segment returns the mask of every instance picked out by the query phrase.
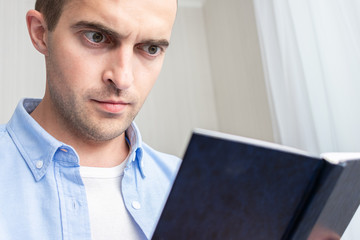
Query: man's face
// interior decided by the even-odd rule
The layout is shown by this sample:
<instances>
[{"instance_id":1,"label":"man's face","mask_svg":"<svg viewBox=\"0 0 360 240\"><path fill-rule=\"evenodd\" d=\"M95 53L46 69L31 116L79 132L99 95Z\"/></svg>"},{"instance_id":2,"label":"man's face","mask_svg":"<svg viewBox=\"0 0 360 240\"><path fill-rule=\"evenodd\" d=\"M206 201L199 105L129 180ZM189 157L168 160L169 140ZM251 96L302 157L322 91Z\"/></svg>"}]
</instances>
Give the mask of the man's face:
<instances>
[{"instance_id":1,"label":"man's face","mask_svg":"<svg viewBox=\"0 0 360 240\"><path fill-rule=\"evenodd\" d=\"M103 141L110 140L121 135L128 127L139 111L157 78L164 59L164 52L170 39L171 31L176 13L176 0L72 0L64 6L64 10L54 31L48 33L47 42L48 50L46 55L47 71L47 87L44 100L49 102L58 122L66 126L67 130L88 140L97 141Z\"/></svg>"}]
</instances>

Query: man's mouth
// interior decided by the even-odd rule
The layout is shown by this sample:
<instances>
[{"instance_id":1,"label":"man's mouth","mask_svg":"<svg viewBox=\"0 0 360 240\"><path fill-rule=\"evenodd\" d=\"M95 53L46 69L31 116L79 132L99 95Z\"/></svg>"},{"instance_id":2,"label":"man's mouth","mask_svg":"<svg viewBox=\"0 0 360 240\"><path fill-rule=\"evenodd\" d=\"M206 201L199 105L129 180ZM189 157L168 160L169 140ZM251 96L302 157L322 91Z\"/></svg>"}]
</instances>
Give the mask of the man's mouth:
<instances>
[{"instance_id":1,"label":"man's mouth","mask_svg":"<svg viewBox=\"0 0 360 240\"><path fill-rule=\"evenodd\" d=\"M102 110L109 113L117 114L121 114L129 104L130 103L128 103L124 101L106 100L93 100L101 109Z\"/></svg>"}]
</instances>

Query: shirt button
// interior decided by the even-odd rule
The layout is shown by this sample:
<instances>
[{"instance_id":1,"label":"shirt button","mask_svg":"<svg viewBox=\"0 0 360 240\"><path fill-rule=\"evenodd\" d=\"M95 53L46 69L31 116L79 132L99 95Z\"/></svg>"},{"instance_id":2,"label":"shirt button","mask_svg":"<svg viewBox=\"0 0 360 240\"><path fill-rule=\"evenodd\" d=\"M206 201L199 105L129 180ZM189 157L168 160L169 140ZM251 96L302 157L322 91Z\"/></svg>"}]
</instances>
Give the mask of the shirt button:
<instances>
[{"instance_id":1,"label":"shirt button","mask_svg":"<svg viewBox=\"0 0 360 240\"><path fill-rule=\"evenodd\" d=\"M40 160L36 162L36 168L40 169L41 168L43 167L43 161Z\"/></svg>"},{"instance_id":2,"label":"shirt button","mask_svg":"<svg viewBox=\"0 0 360 240\"><path fill-rule=\"evenodd\" d=\"M136 210L139 210L141 208L141 204L137 201L133 201L132 203L132 207Z\"/></svg>"}]
</instances>

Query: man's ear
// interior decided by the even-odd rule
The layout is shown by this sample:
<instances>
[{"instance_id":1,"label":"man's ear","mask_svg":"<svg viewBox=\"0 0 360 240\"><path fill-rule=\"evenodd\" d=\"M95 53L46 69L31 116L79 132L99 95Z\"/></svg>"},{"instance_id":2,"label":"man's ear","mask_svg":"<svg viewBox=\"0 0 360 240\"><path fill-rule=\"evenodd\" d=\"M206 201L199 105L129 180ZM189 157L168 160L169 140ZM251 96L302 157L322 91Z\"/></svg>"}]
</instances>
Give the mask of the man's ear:
<instances>
[{"instance_id":1,"label":"man's ear","mask_svg":"<svg viewBox=\"0 0 360 240\"><path fill-rule=\"evenodd\" d=\"M44 18L42 14L39 12L35 10L29 10L26 15L26 20L29 33L32 42L34 46L38 51L46 56L48 53L47 38L48 32L46 23Z\"/></svg>"}]
</instances>

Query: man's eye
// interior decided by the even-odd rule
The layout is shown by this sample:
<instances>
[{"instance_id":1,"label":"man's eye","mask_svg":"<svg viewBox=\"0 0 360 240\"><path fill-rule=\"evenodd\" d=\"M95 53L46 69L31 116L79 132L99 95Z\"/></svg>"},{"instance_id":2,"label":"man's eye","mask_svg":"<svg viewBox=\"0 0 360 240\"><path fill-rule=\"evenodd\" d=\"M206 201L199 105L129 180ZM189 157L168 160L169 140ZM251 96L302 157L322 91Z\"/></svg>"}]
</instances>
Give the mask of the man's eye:
<instances>
[{"instance_id":1,"label":"man's eye","mask_svg":"<svg viewBox=\"0 0 360 240\"><path fill-rule=\"evenodd\" d=\"M91 42L96 43L102 43L107 41L106 37L101 33L99 32L93 32L89 31L91 32L85 32L85 34L84 34L87 39Z\"/></svg>"},{"instance_id":2,"label":"man's eye","mask_svg":"<svg viewBox=\"0 0 360 240\"><path fill-rule=\"evenodd\" d=\"M143 44L142 49L150 55L152 56L156 56L161 53L161 48L159 46L155 45L144 45Z\"/></svg>"}]
</instances>

